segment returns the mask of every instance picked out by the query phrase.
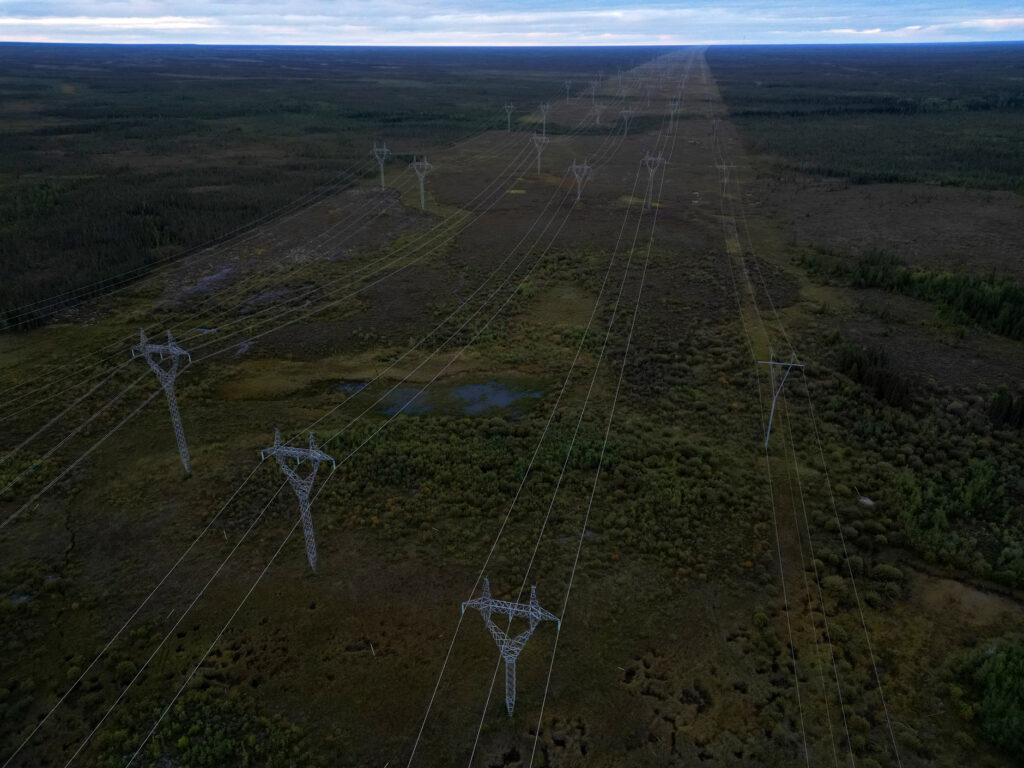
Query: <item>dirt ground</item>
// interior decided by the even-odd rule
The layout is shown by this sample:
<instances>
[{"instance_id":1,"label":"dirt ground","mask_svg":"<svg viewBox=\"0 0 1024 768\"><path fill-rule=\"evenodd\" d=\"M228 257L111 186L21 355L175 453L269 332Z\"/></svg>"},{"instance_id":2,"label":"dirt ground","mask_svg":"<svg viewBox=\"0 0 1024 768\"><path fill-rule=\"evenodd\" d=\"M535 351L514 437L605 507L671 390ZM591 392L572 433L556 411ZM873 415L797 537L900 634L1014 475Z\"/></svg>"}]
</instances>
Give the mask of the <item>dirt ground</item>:
<instances>
[{"instance_id":1,"label":"dirt ground","mask_svg":"<svg viewBox=\"0 0 1024 768\"><path fill-rule=\"evenodd\" d=\"M767 179L751 186L751 192L761 202L751 208L785 225L795 242L855 256L877 250L895 254L915 266L963 271L970 274L1007 276L1024 281L1024 261L1021 257L1021 244L1024 240L1024 198L1013 193L915 184L860 184L810 177L790 177L780 180Z\"/></svg>"}]
</instances>

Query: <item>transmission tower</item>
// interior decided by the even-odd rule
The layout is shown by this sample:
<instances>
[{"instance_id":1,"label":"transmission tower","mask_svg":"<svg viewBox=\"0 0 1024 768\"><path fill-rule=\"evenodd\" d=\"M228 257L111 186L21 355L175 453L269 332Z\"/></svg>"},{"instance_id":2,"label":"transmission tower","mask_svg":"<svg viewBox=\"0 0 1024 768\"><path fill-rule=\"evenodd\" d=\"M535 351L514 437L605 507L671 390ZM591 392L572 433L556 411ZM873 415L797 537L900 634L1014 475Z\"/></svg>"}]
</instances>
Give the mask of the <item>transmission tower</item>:
<instances>
[{"instance_id":1,"label":"transmission tower","mask_svg":"<svg viewBox=\"0 0 1024 768\"><path fill-rule=\"evenodd\" d=\"M574 159L570 169L573 174L577 184L577 193L576 200L579 201L581 196L582 188L584 182L591 174L591 168L585 159L583 164L577 164Z\"/></svg>"},{"instance_id":2,"label":"transmission tower","mask_svg":"<svg viewBox=\"0 0 1024 768\"><path fill-rule=\"evenodd\" d=\"M600 119L603 112L605 108L605 105L601 103L597 103L593 106L592 110L595 116L595 126L600 126Z\"/></svg>"},{"instance_id":3,"label":"transmission tower","mask_svg":"<svg viewBox=\"0 0 1024 768\"><path fill-rule=\"evenodd\" d=\"M768 423L766 430L764 445L767 447L772 425L775 408L778 397L782 390L786 379L793 368L804 368L804 365L793 362L782 362L774 360L774 353L769 361L756 361L760 364L769 366L772 390L773 394ZM776 384L776 373L777 369L783 369L782 376Z\"/></svg>"},{"instance_id":4,"label":"transmission tower","mask_svg":"<svg viewBox=\"0 0 1024 768\"><path fill-rule=\"evenodd\" d=\"M646 152L642 161L647 169L648 173L648 180L645 201L646 206L649 210L653 208L653 185L654 177L659 167L663 166L666 162L661 154L654 156Z\"/></svg>"},{"instance_id":5,"label":"transmission tower","mask_svg":"<svg viewBox=\"0 0 1024 768\"><path fill-rule=\"evenodd\" d=\"M544 149L550 140L546 135L539 135L535 133L532 137L532 140L537 152L537 171L539 175L541 172L541 155Z\"/></svg>"},{"instance_id":6,"label":"transmission tower","mask_svg":"<svg viewBox=\"0 0 1024 768\"><path fill-rule=\"evenodd\" d=\"M630 122L635 112L631 109L621 110L620 114L623 120L624 128L624 137L628 135L628 130Z\"/></svg>"},{"instance_id":7,"label":"transmission tower","mask_svg":"<svg viewBox=\"0 0 1024 768\"><path fill-rule=\"evenodd\" d=\"M425 210L425 194L424 181L426 174L430 171L432 167L425 157L416 159L410 164L417 176L419 183L421 210Z\"/></svg>"},{"instance_id":8,"label":"transmission tower","mask_svg":"<svg viewBox=\"0 0 1024 768\"><path fill-rule=\"evenodd\" d=\"M678 113L681 105L679 100L676 100L670 103L669 122L669 130L674 131L675 130L678 118Z\"/></svg>"},{"instance_id":9,"label":"transmission tower","mask_svg":"<svg viewBox=\"0 0 1024 768\"><path fill-rule=\"evenodd\" d=\"M506 112L507 120L507 132L511 133L511 115L515 108L513 104L507 102L504 107Z\"/></svg>"},{"instance_id":10,"label":"transmission tower","mask_svg":"<svg viewBox=\"0 0 1024 768\"><path fill-rule=\"evenodd\" d=\"M374 156L380 167L381 185L381 190L385 189L384 165L387 158L391 153L390 151L383 142L379 145L375 142L374 143L373 152Z\"/></svg>"},{"instance_id":11,"label":"transmission tower","mask_svg":"<svg viewBox=\"0 0 1024 768\"><path fill-rule=\"evenodd\" d=\"M596 91L598 87L599 83L598 81L591 81L589 89L592 100L592 104L596 102Z\"/></svg>"},{"instance_id":12,"label":"transmission tower","mask_svg":"<svg viewBox=\"0 0 1024 768\"><path fill-rule=\"evenodd\" d=\"M564 84L566 92L566 103L568 103L570 98L570 92L572 84L572 81L568 80L564 80Z\"/></svg>"},{"instance_id":13,"label":"transmission tower","mask_svg":"<svg viewBox=\"0 0 1024 768\"><path fill-rule=\"evenodd\" d=\"M516 698L516 662L527 641L541 621L556 621L560 627L560 619L540 606L536 596L536 587L532 585L529 604L498 600L492 597L488 579L484 577L481 596L462 603L462 613L468 607L479 611L505 662L506 708L508 716L512 717ZM511 624L511 618L526 618L529 623L528 628L517 635L511 637L494 623L492 614L508 616Z\"/></svg>"},{"instance_id":14,"label":"transmission tower","mask_svg":"<svg viewBox=\"0 0 1024 768\"><path fill-rule=\"evenodd\" d=\"M546 135L546 120L549 109L549 103L543 103L539 105L539 111L542 117L542 135Z\"/></svg>"},{"instance_id":15,"label":"transmission tower","mask_svg":"<svg viewBox=\"0 0 1024 768\"><path fill-rule=\"evenodd\" d=\"M335 459L318 449L313 433L309 434L309 449L293 447L282 444L279 430L275 428L274 442L272 446L261 451L261 460L265 460L268 456L274 456L296 495L299 502L300 516L304 532L307 557L312 570L316 571L317 553L311 516L309 498L319 466L323 462L329 462L336 468ZM297 469L305 461L311 462L311 471L303 477L298 474ZM288 460L294 460L294 464Z\"/></svg>"},{"instance_id":16,"label":"transmission tower","mask_svg":"<svg viewBox=\"0 0 1024 768\"><path fill-rule=\"evenodd\" d=\"M144 331L140 329L140 343L131 349L131 357L143 357L156 375L165 392L181 460L187 474L190 474L190 458L174 390L174 383L179 370L180 361L183 356L191 363L190 355L175 343L169 330L167 334L167 344L149 344ZM162 363L166 359L170 360L169 367L165 368Z\"/></svg>"}]
</instances>

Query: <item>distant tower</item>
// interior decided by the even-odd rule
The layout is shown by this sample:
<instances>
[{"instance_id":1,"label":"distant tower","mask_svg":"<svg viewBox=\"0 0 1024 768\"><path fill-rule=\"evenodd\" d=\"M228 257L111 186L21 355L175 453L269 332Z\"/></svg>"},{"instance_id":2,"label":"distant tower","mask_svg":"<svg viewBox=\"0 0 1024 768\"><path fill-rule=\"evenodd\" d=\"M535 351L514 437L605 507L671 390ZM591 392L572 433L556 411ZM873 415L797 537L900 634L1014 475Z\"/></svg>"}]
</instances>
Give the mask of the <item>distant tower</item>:
<instances>
[{"instance_id":1,"label":"distant tower","mask_svg":"<svg viewBox=\"0 0 1024 768\"><path fill-rule=\"evenodd\" d=\"M317 553L311 516L309 498L320 463L329 462L335 467L335 459L318 449L313 433L309 433L309 449L292 447L282 444L279 430L275 429L274 442L272 446L261 451L261 460L265 460L268 456L274 456L299 500L300 516L304 532L307 557L312 570L316 571ZM311 470L304 478L299 475L296 469L305 461L311 462ZM289 463L289 459L294 460L294 466Z\"/></svg>"},{"instance_id":2,"label":"distant tower","mask_svg":"<svg viewBox=\"0 0 1024 768\"><path fill-rule=\"evenodd\" d=\"M770 435L777 399L782 390L787 377L793 368L804 368L804 365L793 362L782 362L774 360L774 353L771 353L769 361L756 361L760 364L769 366L772 392L772 399L767 427L766 428L764 445L767 447ZM777 370L782 370L782 377L776 382Z\"/></svg>"},{"instance_id":3,"label":"distant tower","mask_svg":"<svg viewBox=\"0 0 1024 768\"><path fill-rule=\"evenodd\" d=\"M595 126L600 126L600 119L603 112L605 108L605 105L601 103L597 103L593 105L592 110L595 116Z\"/></svg>"},{"instance_id":4,"label":"distant tower","mask_svg":"<svg viewBox=\"0 0 1024 768\"><path fill-rule=\"evenodd\" d=\"M507 132L511 133L511 115L515 108L512 103L506 103L504 107L506 113L507 119Z\"/></svg>"},{"instance_id":5,"label":"distant tower","mask_svg":"<svg viewBox=\"0 0 1024 768\"><path fill-rule=\"evenodd\" d=\"M635 112L631 109L621 110L620 114L623 120L624 128L624 137L628 135L628 130L630 122Z\"/></svg>"},{"instance_id":6,"label":"distant tower","mask_svg":"<svg viewBox=\"0 0 1024 768\"><path fill-rule=\"evenodd\" d=\"M541 155L544 149L550 140L544 135L533 134L532 140L537 152L537 170L538 174L541 173Z\"/></svg>"},{"instance_id":7,"label":"distant tower","mask_svg":"<svg viewBox=\"0 0 1024 768\"><path fill-rule=\"evenodd\" d=\"M564 83L566 94L566 103L568 103L570 98L570 92L572 84L572 81L568 80L565 80Z\"/></svg>"},{"instance_id":8,"label":"distant tower","mask_svg":"<svg viewBox=\"0 0 1024 768\"><path fill-rule=\"evenodd\" d=\"M374 143L373 152L374 156L380 167L380 174L381 190L385 189L384 165L388 156L391 154L390 151L383 142L379 146L375 141Z\"/></svg>"},{"instance_id":9,"label":"distant tower","mask_svg":"<svg viewBox=\"0 0 1024 768\"><path fill-rule=\"evenodd\" d=\"M560 628L560 619L541 607L537 599L535 586L531 587L530 601L526 604L494 599L491 595L488 579L484 577L481 596L462 603L462 613L467 607L480 611L486 626L499 649L501 656L505 663L506 697L506 709L509 717L513 715L516 697L516 662L527 641L541 621L556 621ZM516 636L511 637L493 622L492 614L504 615L510 618L526 618L529 623L528 628Z\"/></svg>"},{"instance_id":10,"label":"distant tower","mask_svg":"<svg viewBox=\"0 0 1024 768\"><path fill-rule=\"evenodd\" d=\"M681 105L679 100L675 100L670 104L669 121L669 130L674 131L677 126L678 115Z\"/></svg>"},{"instance_id":11,"label":"distant tower","mask_svg":"<svg viewBox=\"0 0 1024 768\"><path fill-rule=\"evenodd\" d=\"M596 92L598 87L600 83L597 81L591 81L589 89L592 100L592 106L596 100Z\"/></svg>"},{"instance_id":12,"label":"distant tower","mask_svg":"<svg viewBox=\"0 0 1024 768\"><path fill-rule=\"evenodd\" d=\"M410 164L418 177L420 194L421 210L425 210L425 194L424 181L426 174L430 171L433 166L423 157L415 160Z\"/></svg>"},{"instance_id":13,"label":"distant tower","mask_svg":"<svg viewBox=\"0 0 1024 768\"><path fill-rule=\"evenodd\" d=\"M584 164L577 164L574 160L569 170L573 173L577 186L577 191L576 200L579 201L581 197L582 187L584 182L591 174L591 168L585 159Z\"/></svg>"},{"instance_id":14,"label":"distant tower","mask_svg":"<svg viewBox=\"0 0 1024 768\"><path fill-rule=\"evenodd\" d=\"M715 167L721 171L722 171L723 181L722 179L723 186L728 186L729 183L730 173L731 170L737 167L733 164L719 164Z\"/></svg>"},{"instance_id":15,"label":"distant tower","mask_svg":"<svg viewBox=\"0 0 1024 768\"><path fill-rule=\"evenodd\" d=\"M174 390L174 383L179 370L180 361L183 356L191 363L191 356L175 343L169 330L167 334L167 345L149 344L144 331L140 329L140 343L131 349L132 358L142 356L156 375L165 392L181 460L187 474L190 474L190 459L188 449ZM166 369L162 364L165 358L170 358L170 365Z\"/></svg>"},{"instance_id":16,"label":"distant tower","mask_svg":"<svg viewBox=\"0 0 1024 768\"><path fill-rule=\"evenodd\" d=\"M542 117L542 135L546 136L546 120L549 109L549 103L543 103L539 105L539 111Z\"/></svg>"},{"instance_id":17,"label":"distant tower","mask_svg":"<svg viewBox=\"0 0 1024 768\"><path fill-rule=\"evenodd\" d=\"M663 166L666 162L661 154L654 156L646 152L642 161L648 172L648 180L645 198L646 207L649 209L653 208L653 182L655 174L659 167Z\"/></svg>"}]
</instances>

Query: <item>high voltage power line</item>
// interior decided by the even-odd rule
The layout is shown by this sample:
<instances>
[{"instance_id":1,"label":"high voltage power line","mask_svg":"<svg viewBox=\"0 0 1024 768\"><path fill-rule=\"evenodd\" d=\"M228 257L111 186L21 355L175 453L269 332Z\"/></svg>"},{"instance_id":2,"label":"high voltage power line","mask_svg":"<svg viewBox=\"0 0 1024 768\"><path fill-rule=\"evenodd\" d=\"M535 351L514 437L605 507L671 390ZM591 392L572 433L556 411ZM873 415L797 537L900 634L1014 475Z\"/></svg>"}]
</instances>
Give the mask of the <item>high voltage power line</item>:
<instances>
[{"instance_id":1,"label":"high voltage power line","mask_svg":"<svg viewBox=\"0 0 1024 768\"><path fill-rule=\"evenodd\" d=\"M855 601L871 664L876 688L878 692L893 754L898 765L902 766L902 763L877 664L872 646L864 612L840 519L832 485L828 470L809 387L804 386L810 418L825 478L825 483L852 587ZM721 158L716 162L723 173L722 191L723 225L725 225L725 212L726 190L729 179L729 171L736 167L725 162L720 135L720 123L716 118L712 118L711 140L714 149ZM772 312L779 332L790 348L793 362L798 363L799 359L786 331L772 298L756 258L754 262L759 276L762 290ZM746 265L746 259L739 253L738 255L751 304L764 334L768 338L768 330L760 311ZM758 360L743 314L742 304L737 286L736 293L737 304L746 339L756 368ZM754 253L753 243L743 210L741 205L739 209L744 225L744 231L750 253ZM766 467L769 479L769 488L774 508L774 493L771 489L770 459L766 436L765 449ZM847 737L850 748L850 759L854 761L852 743L846 723L845 710L840 702L844 725L847 729ZM780 566L780 576L785 590L785 578L780 547L778 554ZM729 195L730 215L735 218L735 204ZM841 687L836 669L836 688L841 701ZM784 403L785 395L780 386L773 400L781 393ZM794 442L793 446L794 466L798 473ZM805 758L809 762L810 757L806 747L805 735ZM764 423L764 404L762 403L762 423ZM739 238L733 223L733 229L738 243ZM704 67L704 76L706 81L707 75L705 62ZM767 436L769 431L765 428L762 432ZM758 386L760 395L760 377L758 377ZM793 439L791 430L789 434L792 443Z\"/></svg>"},{"instance_id":2,"label":"high voltage power line","mask_svg":"<svg viewBox=\"0 0 1024 768\"><path fill-rule=\"evenodd\" d=\"M10 417L10 415L6 416L0 416L0 421ZM301 264L294 269L301 269L302 265ZM193 317L198 317L198 315L193 315ZM426 234L430 234L432 233L428 233Z\"/></svg>"},{"instance_id":3,"label":"high voltage power line","mask_svg":"<svg viewBox=\"0 0 1024 768\"><path fill-rule=\"evenodd\" d=\"M436 379L437 375L439 375L440 374L436 374L434 378ZM479 335L480 331L478 331L476 335ZM507 299L505 303L507 304L508 300ZM451 363L450 361L448 365L452 364ZM495 316L492 316L492 320L493 318ZM400 408L399 413L401 410ZM462 348L465 349L465 348L466 347ZM502 306L504 306L503 304ZM488 322L490 322L489 320ZM500 309L499 310L500 312ZM486 325L485 326L486 328ZM474 337L475 339L475 336ZM333 472L332 473L333 475Z\"/></svg>"},{"instance_id":4,"label":"high voltage power line","mask_svg":"<svg viewBox=\"0 0 1024 768\"><path fill-rule=\"evenodd\" d=\"M179 254L159 262L157 266L172 262L178 262L190 254L206 253L210 248L221 246L236 247L257 235L255 227L280 215L285 212L290 211L279 223L286 221L291 217L305 212L308 204L318 202L326 197L326 193L312 192L279 208L247 225L190 250L184 256ZM487 133L493 124L492 120L482 131L472 133L455 140L451 146L457 146L459 142L467 142ZM341 179L360 175L363 171L363 164L341 172L337 178ZM10 390L25 385L25 380L16 386L0 392L0 396L8 395ZM228 239L239 232L243 233L242 240ZM137 282L135 277L130 276L124 284ZM115 342L105 348L109 349L112 345L121 348L122 342ZM116 293L119 288L103 294ZM77 363L72 363L78 368Z\"/></svg>"},{"instance_id":5,"label":"high voltage power line","mask_svg":"<svg viewBox=\"0 0 1024 768\"><path fill-rule=\"evenodd\" d=\"M204 345L200 345L200 348L204 347L202 346L207 346L207 344L202 344ZM212 342L207 342L210 343L214 343ZM393 264L393 261L392 262Z\"/></svg>"}]
</instances>

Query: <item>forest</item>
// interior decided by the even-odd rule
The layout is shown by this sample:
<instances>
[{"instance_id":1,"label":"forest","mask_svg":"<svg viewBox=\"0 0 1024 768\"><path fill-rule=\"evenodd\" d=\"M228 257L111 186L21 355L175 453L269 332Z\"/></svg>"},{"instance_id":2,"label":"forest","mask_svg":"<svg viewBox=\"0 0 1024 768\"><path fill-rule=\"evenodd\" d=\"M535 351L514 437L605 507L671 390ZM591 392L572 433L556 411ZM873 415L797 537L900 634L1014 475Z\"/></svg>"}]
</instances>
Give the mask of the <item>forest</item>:
<instances>
[{"instance_id":1,"label":"forest","mask_svg":"<svg viewBox=\"0 0 1024 768\"><path fill-rule=\"evenodd\" d=\"M562 79L575 80L580 91L590 79L596 53L588 49L553 49L542 55L531 53L524 67L515 49L460 49L458 55L396 48L260 49L257 57L246 47L142 46L55 46L0 43L0 128L5 136L0 152L0 327L24 328L43 322L56 312L148 274L153 267L190 254L286 212L332 195L377 172L371 153L374 140L388 141L399 160L505 122L502 106L511 99L527 116L541 99L562 91ZM627 67L659 54L659 49L626 47L601 55L601 67ZM492 73L516 61L517 78L497 83Z\"/></svg>"}]
</instances>

